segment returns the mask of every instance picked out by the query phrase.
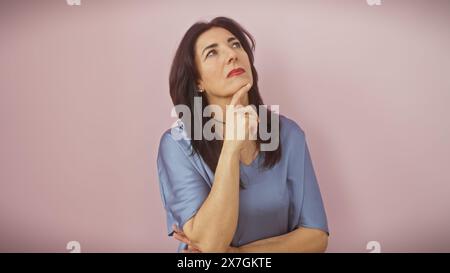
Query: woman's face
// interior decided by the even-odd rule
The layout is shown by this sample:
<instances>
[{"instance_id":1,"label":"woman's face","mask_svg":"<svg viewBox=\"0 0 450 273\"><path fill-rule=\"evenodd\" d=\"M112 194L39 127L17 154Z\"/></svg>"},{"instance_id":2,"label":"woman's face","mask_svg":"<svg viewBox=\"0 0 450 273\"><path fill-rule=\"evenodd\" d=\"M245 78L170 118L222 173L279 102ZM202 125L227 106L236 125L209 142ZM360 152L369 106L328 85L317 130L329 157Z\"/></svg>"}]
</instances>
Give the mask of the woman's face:
<instances>
[{"instance_id":1,"label":"woman's face","mask_svg":"<svg viewBox=\"0 0 450 273\"><path fill-rule=\"evenodd\" d=\"M208 97L211 103L216 98L230 97L242 87L248 83L253 84L253 79L250 62L247 54L240 42L234 35L224 28L217 27L213 27L199 36L196 42L195 49L195 60L197 68L200 74L200 78L198 81L198 87L206 91ZM244 72L240 71L229 76L229 72L240 67Z\"/></svg>"}]
</instances>

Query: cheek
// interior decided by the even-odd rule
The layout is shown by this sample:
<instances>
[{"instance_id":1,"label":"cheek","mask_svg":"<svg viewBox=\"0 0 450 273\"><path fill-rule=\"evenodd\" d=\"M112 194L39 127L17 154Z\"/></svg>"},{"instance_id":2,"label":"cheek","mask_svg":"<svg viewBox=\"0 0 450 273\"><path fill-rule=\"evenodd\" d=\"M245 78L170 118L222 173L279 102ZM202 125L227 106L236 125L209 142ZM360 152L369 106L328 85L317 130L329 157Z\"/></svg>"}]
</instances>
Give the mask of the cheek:
<instances>
[{"instance_id":1,"label":"cheek","mask_svg":"<svg viewBox=\"0 0 450 273\"><path fill-rule=\"evenodd\" d=\"M218 69L218 66L214 65L208 65L207 67L206 65L203 71L202 77L208 86L214 86L221 82L222 78L223 78L222 71Z\"/></svg>"},{"instance_id":2,"label":"cheek","mask_svg":"<svg viewBox=\"0 0 450 273\"><path fill-rule=\"evenodd\" d=\"M251 69L251 65L248 57L247 54L243 54L243 57L242 57L245 63L246 69L249 73L250 76L252 73Z\"/></svg>"}]
</instances>

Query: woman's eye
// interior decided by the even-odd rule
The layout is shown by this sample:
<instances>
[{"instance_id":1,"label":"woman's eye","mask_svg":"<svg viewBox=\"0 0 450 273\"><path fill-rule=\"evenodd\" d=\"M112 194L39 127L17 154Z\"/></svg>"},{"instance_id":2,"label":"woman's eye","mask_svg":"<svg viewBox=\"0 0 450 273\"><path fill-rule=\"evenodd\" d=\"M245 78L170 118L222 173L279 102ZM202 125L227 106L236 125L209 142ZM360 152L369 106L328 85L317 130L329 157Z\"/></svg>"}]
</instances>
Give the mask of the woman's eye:
<instances>
[{"instance_id":1,"label":"woman's eye","mask_svg":"<svg viewBox=\"0 0 450 273\"><path fill-rule=\"evenodd\" d=\"M206 56L206 58L207 58L216 54L217 53L216 50L212 50L208 52ZM236 48L241 48L241 46L240 42L236 42L231 45Z\"/></svg>"},{"instance_id":2,"label":"woman's eye","mask_svg":"<svg viewBox=\"0 0 450 273\"><path fill-rule=\"evenodd\" d=\"M206 57L207 57L211 56L216 53L216 51L214 50L210 50L212 51L209 51ZM212 53L213 53L213 54L212 54Z\"/></svg>"}]
</instances>

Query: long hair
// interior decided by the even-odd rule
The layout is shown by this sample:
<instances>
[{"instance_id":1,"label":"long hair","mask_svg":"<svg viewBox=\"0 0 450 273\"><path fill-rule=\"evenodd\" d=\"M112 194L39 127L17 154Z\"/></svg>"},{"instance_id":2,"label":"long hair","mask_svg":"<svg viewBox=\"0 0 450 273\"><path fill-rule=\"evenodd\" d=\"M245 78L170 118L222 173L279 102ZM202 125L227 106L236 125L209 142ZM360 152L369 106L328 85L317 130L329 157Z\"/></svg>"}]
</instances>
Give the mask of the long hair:
<instances>
[{"instance_id":1,"label":"long hair","mask_svg":"<svg viewBox=\"0 0 450 273\"><path fill-rule=\"evenodd\" d=\"M265 107L258 107L264 104L258 88L258 75L254 65L254 57L253 52L255 48L255 41L251 34L236 22L234 20L224 17L217 17L209 22L198 22L191 26L185 34L180 43L172 63L169 79L170 93L174 105L187 105L194 114L194 97L202 97L202 113L208 102L205 92L198 92L197 81L200 77L195 61L195 44L199 36L206 31L213 27L220 27L225 29L232 33L241 43L249 58L253 77L253 85L248 93L249 99L249 105L256 106L259 116L261 110L266 111L267 125L268 130L271 131L271 111ZM217 166L223 144L223 140L207 140L203 138L199 140L195 140L192 136L190 136L192 148L192 153L198 153L214 173ZM264 159L262 167L268 169L274 166L281 158L281 139L279 139L279 144L276 150L270 151L262 151ZM260 148L260 144L270 142L270 140L262 140L258 131L256 143ZM195 116L191 114L191 128L190 132L194 132L194 122ZM196 118L202 120L202 127L211 117ZM181 113L177 113L179 118Z\"/></svg>"}]
</instances>

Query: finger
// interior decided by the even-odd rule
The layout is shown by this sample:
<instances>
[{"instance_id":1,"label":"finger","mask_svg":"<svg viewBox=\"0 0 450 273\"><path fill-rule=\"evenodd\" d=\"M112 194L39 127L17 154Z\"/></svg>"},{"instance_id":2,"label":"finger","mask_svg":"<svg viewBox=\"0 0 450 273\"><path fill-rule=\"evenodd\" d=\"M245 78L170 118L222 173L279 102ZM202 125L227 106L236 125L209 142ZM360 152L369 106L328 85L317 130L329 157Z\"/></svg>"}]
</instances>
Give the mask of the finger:
<instances>
[{"instance_id":1,"label":"finger","mask_svg":"<svg viewBox=\"0 0 450 273\"><path fill-rule=\"evenodd\" d=\"M254 106L250 105L247 106L235 111L239 116L245 120L245 122L240 124L245 127L243 128L248 128L249 137L251 140L255 140L257 138L257 134L259 118L256 111Z\"/></svg>"},{"instance_id":2,"label":"finger","mask_svg":"<svg viewBox=\"0 0 450 273\"><path fill-rule=\"evenodd\" d=\"M249 105L245 106L237 105L238 106L234 106L234 111L240 111L249 112L253 113L257 115L256 107L253 105Z\"/></svg>"},{"instance_id":3,"label":"finger","mask_svg":"<svg viewBox=\"0 0 450 273\"><path fill-rule=\"evenodd\" d=\"M237 110L242 109L245 107L241 105L227 105L226 108L226 116L229 117L233 115Z\"/></svg>"},{"instance_id":4,"label":"finger","mask_svg":"<svg viewBox=\"0 0 450 273\"><path fill-rule=\"evenodd\" d=\"M257 112L256 111L254 106L250 105L243 107L234 110L235 113L243 114L241 113L249 113L250 116L255 117L258 121L259 119L259 117Z\"/></svg>"},{"instance_id":5,"label":"finger","mask_svg":"<svg viewBox=\"0 0 450 273\"><path fill-rule=\"evenodd\" d=\"M252 105L248 105L248 106L250 110L250 111L254 116L259 118L258 113L256 110L256 106Z\"/></svg>"},{"instance_id":6,"label":"finger","mask_svg":"<svg viewBox=\"0 0 450 273\"><path fill-rule=\"evenodd\" d=\"M188 251L192 253L201 253L201 251L197 248L191 245L188 245Z\"/></svg>"},{"instance_id":7,"label":"finger","mask_svg":"<svg viewBox=\"0 0 450 273\"><path fill-rule=\"evenodd\" d=\"M180 234L175 233L174 236L174 238L184 243L189 244L191 243L190 240L189 241L186 237L182 236L178 235Z\"/></svg>"},{"instance_id":8,"label":"finger","mask_svg":"<svg viewBox=\"0 0 450 273\"><path fill-rule=\"evenodd\" d=\"M254 125L258 123L259 122L259 118L256 111L255 111L253 107L249 106L242 108L237 110L234 112L236 115L246 119L246 123L249 123L250 125Z\"/></svg>"},{"instance_id":9,"label":"finger","mask_svg":"<svg viewBox=\"0 0 450 273\"><path fill-rule=\"evenodd\" d=\"M260 119L259 118L258 112L256 111L256 107L253 105L249 105L248 108L249 106L250 114L250 120L252 124L255 123L259 123Z\"/></svg>"},{"instance_id":10,"label":"finger","mask_svg":"<svg viewBox=\"0 0 450 273\"><path fill-rule=\"evenodd\" d=\"M191 242L188 240L184 238L180 237L174 237L175 239L181 242L186 244L190 244Z\"/></svg>"},{"instance_id":11,"label":"finger","mask_svg":"<svg viewBox=\"0 0 450 273\"><path fill-rule=\"evenodd\" d=\"M182 238L182 239L190 244L191 244L191 241L187 236L178 234L178 236Z\"/></svg>"},{"instance_id":12,"label":"finger","mask_svg":"<svg viewBox=\"0 0 450 273\"><path fill-rule=\"evenodd\" d=\"M172 226L175 232L179 233L180 234L185 235L183 231L178 228L176 224L173 224Z\"/></svg>"},{"instance_id":13,"label":"finger","mask_svg":"<svg viewBox=\"0 0 450 273\"><path fill-rule=\"evenodd\" d=\"M239 89L233 96L231 100L230 105L231 105L235 106L239 104L238 103L242 105L241 100L244 95L245 94L250 90L251 86L251 84L249 83Z\"/></svg>"},{"instance_id":14,"label":"finger","mask_svg":"<svg viewBox=\"0 0 450 273\"><path fill-rule=\"evenodd\" d=\"M175 235L184 240L190 243L191 243L191 241L183 232L182 234L178 233L175 232L174 235L175 237Z\"/></svg>"}]
</instances>

